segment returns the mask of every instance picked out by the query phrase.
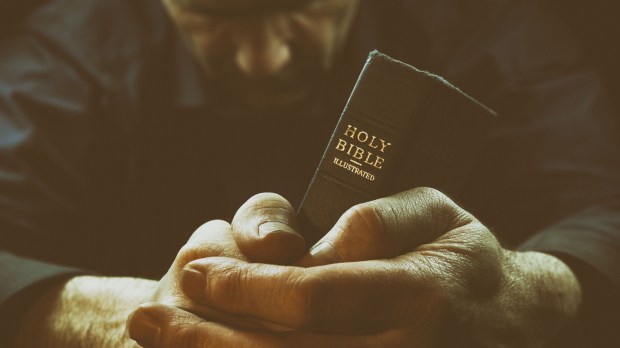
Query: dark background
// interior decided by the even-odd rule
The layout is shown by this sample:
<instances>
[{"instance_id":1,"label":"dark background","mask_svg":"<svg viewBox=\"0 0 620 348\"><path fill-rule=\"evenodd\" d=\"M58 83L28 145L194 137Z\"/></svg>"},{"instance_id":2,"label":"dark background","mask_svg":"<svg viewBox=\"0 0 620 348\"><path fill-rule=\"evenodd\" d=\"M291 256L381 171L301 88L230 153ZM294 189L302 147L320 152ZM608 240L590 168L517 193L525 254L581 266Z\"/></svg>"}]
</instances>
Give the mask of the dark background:
<instances>
[{"instance_id":1,"label":"dark background","mask_svg":"<svg viewBox=\"0 0 620 348\"><path fill-rule=\"evenodd\" d=\"M582 44L589 60L600 70L610 89L611 99L614 103L617 113L620 109L620 1L614 0L591 0L587 1L571 0L546 0L549 7L560 16L574 33Z\"/></svg>"},{"instance_id":2,"label":"dark background","mask_svg":"<svg viewBox=\"0 0 620 348\"><path fill-rule=\"evenodd\" d=\"M545 2L567 25L582 44L587 54L587 58L601 73L608 85L612 100L619 115L620 113L620 23L620 0L539 0ZM10 35L11 31L28 12L32 7L45 2L47 0L1 0L0 5L0 37Z\"/></svg>"}]
</instances>

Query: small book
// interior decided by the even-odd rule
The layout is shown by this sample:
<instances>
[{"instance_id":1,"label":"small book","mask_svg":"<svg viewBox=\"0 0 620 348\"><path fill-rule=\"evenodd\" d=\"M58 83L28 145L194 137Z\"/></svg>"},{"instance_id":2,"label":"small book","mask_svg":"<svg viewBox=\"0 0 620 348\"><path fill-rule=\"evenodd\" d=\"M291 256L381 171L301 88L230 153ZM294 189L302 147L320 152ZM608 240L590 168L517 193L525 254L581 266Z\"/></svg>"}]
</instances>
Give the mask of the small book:
<instances>
[{"instance_id":1,"label":"small book","mask_svg":"<svg viewBox=\"0 0 620 348\"><path fill-rule=\"evenodd\" d=\"M476 157L486 138L486 134L496 118L495 112L470 97L440 77L418 69L375 51L370 55L354 88L297 213L307 244L312 245L330 230L344 212L354 205L417 187L431 187L439 190L451 197L457 198L468 178Z\"/></svg>"}]
</instances>

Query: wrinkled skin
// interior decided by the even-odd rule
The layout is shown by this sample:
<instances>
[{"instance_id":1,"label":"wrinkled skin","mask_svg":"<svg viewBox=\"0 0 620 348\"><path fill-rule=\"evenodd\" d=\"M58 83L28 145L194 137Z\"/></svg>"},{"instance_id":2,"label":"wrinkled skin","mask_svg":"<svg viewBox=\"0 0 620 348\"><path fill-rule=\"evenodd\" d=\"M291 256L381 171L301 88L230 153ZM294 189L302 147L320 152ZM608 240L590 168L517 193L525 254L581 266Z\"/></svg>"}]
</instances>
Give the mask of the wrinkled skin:
<instances>
[{"instance_id":1,"label":"wrinkled skin","mask_svg":"<svg viewBox=\"0 0 620 348\"><path fill-rule=\"evenodd\" d=\"M169 273L160 284L168 300L143 304L128 319L130 336L146 347L279 347L354 346L358 347L397 346L434 347L449 346L502 347L539 347L576 312L580 299L579 286L569 269L555 257L538 253L519 253L503 249L490 231L472 216L439 192L431 189L415 189L394 196L359 205L346 212L332 230L309 252L303 255L303 241L296 235L293 209L282 197L270 194L256 196L240 208L231 225L217 221L203 226L203 239L197 238L181 251ZM267 221L276 231L265 236L259 232L259 226ZM294 258L296 252L301 256L295 265L276 265L257 262L284 263ZM218 235L217 247L203 246ZM168 292L178 280L181 291ZM252 258L245 256L244 250L252 251Z\"/></svg>"}]
</instances>

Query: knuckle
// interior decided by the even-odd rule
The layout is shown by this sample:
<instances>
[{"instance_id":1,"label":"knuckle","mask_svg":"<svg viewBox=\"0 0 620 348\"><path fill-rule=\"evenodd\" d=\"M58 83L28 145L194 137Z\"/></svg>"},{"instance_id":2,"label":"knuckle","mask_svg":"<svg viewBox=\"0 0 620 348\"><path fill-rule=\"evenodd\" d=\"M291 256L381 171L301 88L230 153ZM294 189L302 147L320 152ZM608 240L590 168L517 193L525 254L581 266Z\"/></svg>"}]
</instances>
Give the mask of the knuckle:
<instances>
[{"instance_id":1,"label":"knuckle","mask_svg":"<svg viewBox=\"0 0 620 348\"><path fill-rule=\"evenodd\" d=\"M206 243L193 242L191 241L182 246L175 259L175 266L182 267L193 261L210 257L222 257L241 258L234 245L216 242Z\"/></svg>"},{"instance_id":2,"label":"knuckle","mask_svg":"<svg viewBox=\"0 0 620 348\"><path fill-rule=\"evenodd\" d=\"M223 229L228 229L230 225L226 221L220 220L212 220L200 226L191 236L187 242L179 251L174 261L182 266L194 260L205 257L212 256L220 256L226 254L226 244L216 238L217 233Z\"/></svg>"},{"instance_id":3,"label":"knuckle","mask_svg":"<svg viewBox=\"0 0 620 348\"><path fill-rule=\"evenodd\" d=\"M403 224L401 207L385 200L378 200L357 205L347 210L335 228L335 232L327 237L334 240L339 246L338 251L344 260L357 261L379 258L393 257L401 252L406 246L404 235L406 228Z\"/></svg>"},{"instance_id":4,"label":"knuckle","mask_svg":"<svg viewBox=\"0 0 620 348\"><path fill-rule=\"evenodd\" d=\"M450 198L442 192L436 189L429 187L420 187L411 191L411 192L415 199L419 199L420 200L428 205L437 207L442 208L455 206Z\"/></svg>"},{"instance_id":5,"label":"knuckle","mask_svg":"<svg viewBox=\"0 0 620 348\"><path fill-rule=\"evenodd\" d=\"M182 267L191 262L200 259L208 257L230 256L235 257L234 250L229 246L216 243L206 244L189 242L180 249L175 260L178 266Z\"/></svg>"},{"instance_id":6,"label":"knuckle","mask_svg":"<svg viewBox=\"0 0 620 348\"><path fill-rule=\"evenodd\" d=\"M190 236L189 241L198 240L208 240L210 236L211 236L218 231L229 228L230 227L229 223L223 220L212 220L205 223L198 227L194 233Z\"/></svg>"},{"instance_id":7,"label":"knuckle","mask_svg":"<svg viewBox=\"0 0 620 348\"><path fill-rule=\"evenodd\" d=\"M351 236L367 242L376 242L382 240L383 231L386 230L387 225L383 215L376 205L368 203L362 203L364 204L359 204L347 210L343 216L345 223L344 228L363 231L365 233L356 233Z\"/></svg>"},{"instance_id":8,"label":"knuckle","mask_svg":"<svg viewBox=\"0 0 620 348\"><path fill-rule=\"evenodd\" d=\"M438 199L446 199L447 197L443 192L431 187L418 187L413 190L413 192L419 195L437 198Z\"/></svg>"},{"instance_id":9,"label":"knuckle","mask_svg":"<svg viewBox=\"0 0 620 348\"><path fill-rule=\"evenodd\" d=\"M198 259L198 254L199 252L198 247L195 243L187 243L181 248L177 254L176 261L179 265L183 266L188 263L197 259Z\"/></svg>"},{"instance_id":10,"label":"knuckle","mask_svg":"<svg viewBox=\"0 0 620 348\"><path fill-rule=\"evenodd\" d=\"M453 205L451 200L442 192L436 189L428 187L421 187L414 190L415 195L425 203L430 206L435 207L442 210L448 207L452 207Z\"/></svg>"},{"instance_id":11,"label":"knuckle","mask_svg":"<svg viewBox=\"0 0 620 348\"><path fill-rule=\"evenodd\" d=\"M428 213L431 218L430 221L442 222L452 228L459 227L470 223L476 221L474 217L455 203L452 199L442 192L436 189L428 187L419 187L412 192L421 200L422 205L428 207Z\"/></svg>"},{"instance_id":12,"label":"knuckle","mask_svg":"<svg viewBox=\"0 0 620 348\"><path fill-rule=\"evenodd\" d=\"M323 319L329 294L325 287L325 282L321 281L320 277L314 276L307 276L297 282L298 291L293 291L297 295L292 310L293 316L292 320L295 327L300 329L315 327L319 325Z\"/></svg>"}]
</instances>

